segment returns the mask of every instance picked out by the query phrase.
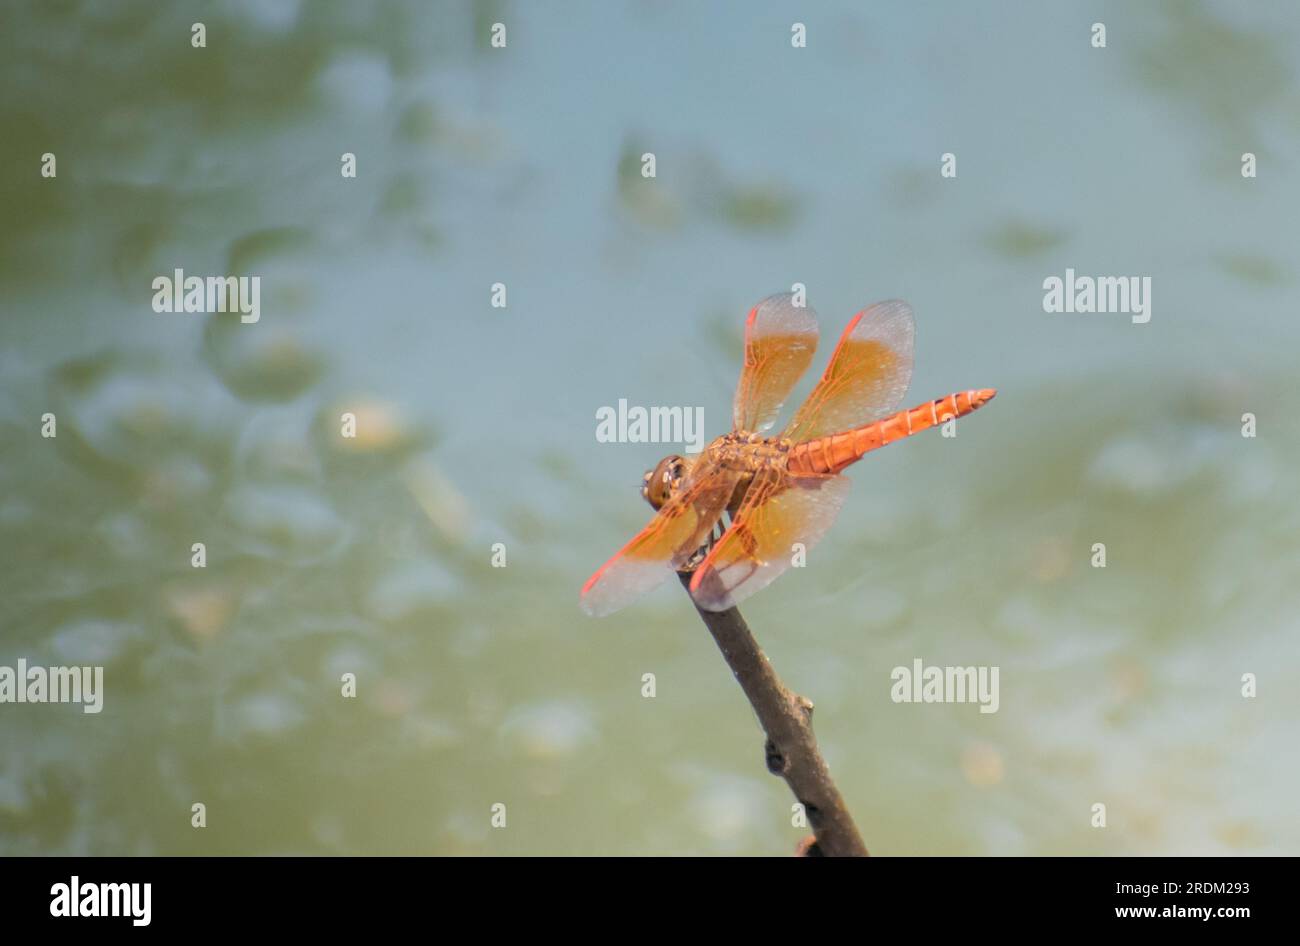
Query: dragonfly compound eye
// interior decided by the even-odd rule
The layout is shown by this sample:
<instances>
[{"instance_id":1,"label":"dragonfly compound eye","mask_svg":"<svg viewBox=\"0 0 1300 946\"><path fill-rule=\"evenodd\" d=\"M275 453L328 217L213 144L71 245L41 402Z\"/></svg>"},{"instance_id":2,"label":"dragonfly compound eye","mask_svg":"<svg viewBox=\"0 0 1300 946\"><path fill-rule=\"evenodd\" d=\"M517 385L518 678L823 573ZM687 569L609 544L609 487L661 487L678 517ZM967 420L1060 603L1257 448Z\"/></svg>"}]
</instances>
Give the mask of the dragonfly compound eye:
<instances>
[{"instance_id":1,"label":"dragonfly compound eye","mask_svg":"<svg viewBox=\"0 0 1300 946\"><path fill-rule=\"evenodd\" d=\"M647 476L643 490L643 494L652 507L658 510L670 499L672 494L680 485L685 463L680 456L665 457Z\"/></svg>"}]
</instances>

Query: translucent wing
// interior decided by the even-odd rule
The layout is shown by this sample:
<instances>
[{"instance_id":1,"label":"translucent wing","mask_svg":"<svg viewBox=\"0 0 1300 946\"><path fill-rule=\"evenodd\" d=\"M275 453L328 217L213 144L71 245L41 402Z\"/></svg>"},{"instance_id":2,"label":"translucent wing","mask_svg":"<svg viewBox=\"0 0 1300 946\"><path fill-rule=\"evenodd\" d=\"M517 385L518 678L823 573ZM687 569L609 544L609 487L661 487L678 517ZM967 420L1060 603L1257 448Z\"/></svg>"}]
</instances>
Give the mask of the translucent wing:
<instances>
[{"instance_id":1,"label":"translucent wing","mask_svg":"<svg viewBox=\"0 0 1300 946\"><path fill-rule=\"evenodd\" d=\"M711 461L700 459L689 473L683 486L657 513L647 526L591 576L581 590L580 603L584 611L594 616L602 616L620 609L655 587L679 568L704 544L735 490L740 474L720 467Z\"/></svg>"},{"instance_id":2,"label":"translucent wing","mask_svg":"<svg viewBox=\"0 0 1300 946\"><path fill-rule=\"evenodd\" d=\"M704 610L719 611L727 609L770 583L792 564L796 542L809 551L828 530L845 501L850 481L844 476L793 476L777 471L766 471L754 479L729 528L695 572L689 587L693 598Z\"/></svg>"},{"instance_id":3,"label":"translucent wing","mask_svg":"<svg viewBox=\"0 0 1300 946\"><path fill-rule=\"evenodd\" d=\"M752 309L746 321L744 363L734 402L733 417L735 429L750 432L763 432L772 426L783 403L810 363L815 352L818 336L816 315L810 307L795 307L791 293L770 296Z\"/></svg>"},{"instance_id":4,"label":"translucent wing","mask_svg":"<svg viewBox=\"0 0 1300 946\"><path fill-rule=\"evenodd\" d=\"M874 304L859 312L847 325L820 380L793 418L783 435L796 443L862 426L894 412L908 388L913 366L914 322L911 307L905 302L894 300Z\"/></svg>"}]
</instances>

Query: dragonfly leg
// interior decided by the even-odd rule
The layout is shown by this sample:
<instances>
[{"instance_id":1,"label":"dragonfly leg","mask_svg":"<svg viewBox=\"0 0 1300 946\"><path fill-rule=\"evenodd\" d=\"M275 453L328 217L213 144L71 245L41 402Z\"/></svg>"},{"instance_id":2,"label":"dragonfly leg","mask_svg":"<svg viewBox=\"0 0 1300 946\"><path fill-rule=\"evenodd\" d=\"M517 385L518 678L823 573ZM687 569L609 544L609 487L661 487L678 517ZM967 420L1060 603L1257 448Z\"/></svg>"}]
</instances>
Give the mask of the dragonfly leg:
<instances>
[{"instance_id":1,"label":"dragonfly leg","mask_svg":"<svg viewBox=\"0 0 1300 946\"><path fill-rule=\"evenodd\" d=\"M702 562L709 552L710 545L706 544L695 551L695 552L679 570L680 572L689 573L694 571Z\"/></svg>"},{"instance_id":2,"label":"dragonfly leg","mask_svg":"<svg viewBox=\"0 0 1300 946\"><path fill-rule=\"evenodd\" d=\"M730 522L730 518L725 526L721 519L716 523L702 546L696 550L679 571L686 573L694 571L702 562L725 532Z\"/></svg>"}]
</instances>

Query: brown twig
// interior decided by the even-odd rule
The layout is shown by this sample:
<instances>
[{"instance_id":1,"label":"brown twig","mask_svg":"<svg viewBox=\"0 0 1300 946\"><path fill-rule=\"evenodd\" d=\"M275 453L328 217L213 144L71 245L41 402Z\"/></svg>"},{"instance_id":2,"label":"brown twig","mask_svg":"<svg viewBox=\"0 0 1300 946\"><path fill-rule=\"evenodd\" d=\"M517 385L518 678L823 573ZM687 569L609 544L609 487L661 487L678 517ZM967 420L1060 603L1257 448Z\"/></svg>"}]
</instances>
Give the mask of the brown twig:
<instances>
[{"instance_id":1,"label":"brown twig","mask_svg":"<svg viewBox=\"0 0 1300 946\"><path fill-rule=\"evenodd\" d=\"M736 607L720 612L709 611L696 607L752 706L767 737L766 760L769 771L784 778L797 800L803 805L815 836L815 844L801 846L802 854L830 856L867 856L868 852L819 751L811 725L813 703L784 686ZM684 586L690 585L691 573L679 573Z\"/></svg>"}]
</instances>

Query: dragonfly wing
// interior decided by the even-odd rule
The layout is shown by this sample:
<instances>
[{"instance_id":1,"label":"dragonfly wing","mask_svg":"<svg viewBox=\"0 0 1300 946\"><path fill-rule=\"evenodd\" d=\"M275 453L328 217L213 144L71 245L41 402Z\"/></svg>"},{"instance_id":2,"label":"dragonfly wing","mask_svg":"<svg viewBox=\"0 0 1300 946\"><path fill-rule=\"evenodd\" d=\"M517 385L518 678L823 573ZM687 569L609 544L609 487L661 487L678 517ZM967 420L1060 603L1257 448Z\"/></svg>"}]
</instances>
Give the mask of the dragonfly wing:
<instances>
[{"instance_id":1,"label":"dragonfly wing","mask_svg":"<svg viewBox=\"0 0 1300 946\"><path fill-rule=\"evenodd\" d=\"M795 306L793 295L786 293L768 297L752 309L746 321L744 363L734 402L733 417L735 430L762 432L772 427L783 403L810 363L816 349L818 334L816 315L809 306Z\"/></svg>"},{"instance_id":2,"label":"dragonfly wing","mask_svg":"<svg viewBox=\"0 0 1300 946\"><path fill-rule=\"evenodd\" d=\"M772 582L793 563L796 542L809 551L831 526L846 498L850 482L845 476L794 476L778 471L768 471L754 478L729 528L695 572L689 590L699 607L712 611L725 610Z\"/></svg>"},{"instance_id":3,"label":"dragonfly wing","mask_svg":"<svg viewBox=\"0 0 1300 946\"><path fill-rule=\"evenodd\" d=\"M862 426L895 412L909 385L913 366L914 320L911 307L905 302L892 300L871 305L858 313L849 323L839 341L824 374L793 418L783 435L796 443Z\"/></svg>"},{"instance_id":4,"label":"dragonfly wing","mask_svg":"<svg viewBox=\"0 0 1300 946\"><path fill-rule=\"evenodd\" d=\"M699 460L681 489L663 505L648 525L591 576L580 591L580 603L583 610L594 616L602 616L618 610L655 587L684 565L705 542L729 501L739 479L740 473L722 469L711 461Z\"/></svg>"}]
</instances>

